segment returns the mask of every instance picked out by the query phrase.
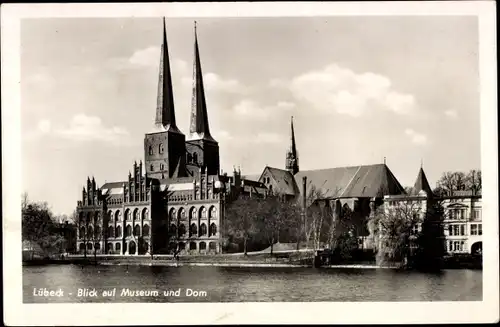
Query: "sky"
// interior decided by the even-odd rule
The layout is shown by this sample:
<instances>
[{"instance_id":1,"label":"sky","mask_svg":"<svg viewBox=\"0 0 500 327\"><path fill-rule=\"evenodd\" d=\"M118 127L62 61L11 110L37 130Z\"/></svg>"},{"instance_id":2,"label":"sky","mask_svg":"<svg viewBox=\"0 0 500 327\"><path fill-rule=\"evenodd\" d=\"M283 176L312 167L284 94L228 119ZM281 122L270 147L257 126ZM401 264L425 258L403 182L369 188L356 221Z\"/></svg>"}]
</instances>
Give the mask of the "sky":
<instances>
[{"instance_id":1,"label":"sky","mask_svg":"<svg viewBox=\"0 0 500 327\"><path fill-rule=\"evenodd\" d=\"M385 156L387 164L404 187L413 185L422 162L431 186L447 171L466 171L480 168L480 126L477 18L472 16L332 16L299 18L166 18L167 34L172 74L177 125L184 133L188 133L194 49L194 20L196 20L211 134L219 142L221 169L228 172L239 166L243 175L260 174L266 165L284 169L286 152L290 142L290 120L293 115L300 170L383 163ZM94 176L97 183L125 180L135 161L143 160L143 135L153 130L154 125L162 28L162 18L66 18L24 19L21 25L21 108L22 186L32 200L47 201L55 213L70 214L75 208L88 175Z\"/></svg>"}]
</instances>

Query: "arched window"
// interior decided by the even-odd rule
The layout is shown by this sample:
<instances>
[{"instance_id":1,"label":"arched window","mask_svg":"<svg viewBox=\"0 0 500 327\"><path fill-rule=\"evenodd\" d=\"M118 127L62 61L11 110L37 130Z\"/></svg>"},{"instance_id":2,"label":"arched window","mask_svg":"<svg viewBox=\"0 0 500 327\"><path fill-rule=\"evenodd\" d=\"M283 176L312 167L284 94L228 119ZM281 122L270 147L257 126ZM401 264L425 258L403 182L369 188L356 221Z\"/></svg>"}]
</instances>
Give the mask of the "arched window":
<instances>
[{"instance_id":1,"label":"arched window","mask_svg":"<svg viewBox=\"0 0 500 327\"><path fill-rule=\"evenodd\" d=\"M148 220L149 218L149 214L148 209L144 208L146 209L143 209L142 214L142 219L144 220Z\"/></svg>"},{"instance_id":2,"label":"arched window","mask_svg":"<svg viewBox=\"0 0 500 327\"><path fill-rule=\"evenodd\" d=\"M195 219L196 217L196 215L197 211L195 207L191 207L190 211L189 212L189 217L190 221L191 219Z\"/></svg>"},{"instance_id":3,"label":"arched window","mask_svg":"<svg viewBox=\"0 0 500 327\"><path fill-rule=\"evenodd\" d=\"M132 232L132 227L129 225L126 226L125 236L131 236Z\"/></svg>"},{"instance_id":4,"label":"arched window","mask_svg":"<svg viewBox=\"0 0 500 327\"><path fill-rule=\"evenodd\" d=\"M180 238L181 237L185 235L186 233L186 228L184 224L180 224L179 227L178 233Z\"/></svg>"},{"instance_id":5,"label":"arched window","mask_svg":"<svg viewBox=\"0 0 500 327\"><path fill-rule=\"evenodd\" d=\"M204 242L200 242L199 247L200 251L202 250L206 250L206 243Z\"/></svg>"},{"instance_id":6,"label":"arched window","mask_svg":"<svg viewBox=\"0 0 500 327\"><path fill-rule=\"evenodd\" d=\"M138 209L135 209L133 213L133 219L134 221L138 220L139 216L138 218Z\"/></svg>"},{"instance_id":7,"label":"arched window","mask_svg":"<svg viewBox=\"0 0 500 327\"><path fill-rule=\"evenodd\" d=\"M184 208L180 208L178 214L179 219L184 219L186 218L186 214Z\"/></svg>"},{"instance_id":8,"label":"arched window","mask_svg":"<svg viewBox=\"0 0 500 327\"><path fill-rule=\"evenodd\" d=\"M200 208L200 213L199 211L200 218L207 218L207 209L205 207L201 207L203 208Z\"/></svg>"},{"instance_id":9,"label":"arched window","mask_svg":"<svg viewBox=\"0 0 500 327\"><path fill-rule=\"evenodd\" d=\"M114 228L112 226L108 226L107 231L108 237L113 238L114 236Z\"/></svg>"},{"instance_id":10,"label":"arched window","mask_svg":"<svg viewBox=\"0 0 500 327\"><path fill-rule=\"evenodd\" d=\"M193 163L196 163L194 164L198 163L198 154L197 153L193 153Z\"/></svg>"},{"instance_id":11,"label":"arched window","mask_svg":"<svg viewBox=\"0 0 500 327\"><path fill-rule=\"evenodd\" d=\"M119 210L115 212L115 221L120 221L121 213Z\"/></svg>"},{"instance_id":12,"label":"arched window","mask_svg":"<svg viewBox=\"0 0 500 327\"><path fill-rule=\"evenodd\" d=\"M216 243L214 242L210 242L209 245L209 250L212 251L216 251Z\"/></svg>"},{"instance_id":13,"label":"arched window","mask_svg":"<svg viewBox=\"0 0 500 327\"><path fill-rule=\"evenodd\" d=\"M85 222L87 226L88 225L91 223L91 214L89 213L87 213L86 220Z\"/></svg>"},{"instance_id":14,"label":"arched window","mask_svg":"<svg viewBox=\"0 0 500 327\"><path fill-rule=\"evenodd\" d=\"M197 247L196 242L190 242L189 246L189 250L196 250Z\"/></svg>"},{"instance_id":15,"label":"arched window","mask_svg":"<svg viewBox=\"0 0 500 327\"><path fill-rule=\"evenodd\" d=\"M159 152L161 155L164 151L164 147L162 143L160 143L159 146Z\"/></svg>"},{"instance_id":16,"label":"arched window","mask_svg":"<svg viewBox=\"0 0 500 327\"><path fill-rule=\"evenodd\" d=\"M117 226L119 227L116 227L115 232L115 237L120 238L118 237L122 237L122 230L121 226Z\"/></svg>"},{"instance_id":17,"label":"arched window","mask_svg":"<svg viewBox=\"0 0 500 327\"><path fill-rule=\"evenodd\" d=\"M125 212L125 220L129 221L131 219L130 214L130 210L127 209Z\"/></svg>"},{"instance_id":18,"label":"arched window","mask_svg":"<svg viewBox=\"0 0 500 327\"><path fill-rule=\"evenodd\" d=\"M136 224L133 231L134 235L135 236L139 236L140 234L140 226L137 224Z\"/></svg>"},{"instance_id":19,"label":"arched window","mask_svg":"<svg viewBox=\"0 0 500 327\"><path fill-rule=\"evenodd\" d=\"M120 251L121 249L121 244L120 243L116 243L115 245L115 249L116 251Z\"/></svg>"},{"instance_id":20,"label":"arched window","mask_svg":"<svg viewBox=\"0 0 500 327\"><path fill-rule=\"evenodd\" d=\"M207 227L205 223L202 223L200 226L200 236L203 236L207 234Z\"/></svg>"},{"instance_id":21,"label":"arched window","mask_svg":"<svg viewBox=\"0 0 500 327\"><path fill-rule=\"evenodd\" d=\"M107 216L109 219L110 221L112 219L113 215L111 210L109 210L107 214Z\"/></svg>"},{"instance_id":22,"label":"arched window","mask_svg":"<svg viewBox=\"0 0 500 327\"><path fill-rule=\"evenodd\" d=\"M209 214L209 218L216 218L217 216L217 210L216 208L212 206L210 209Z\"/></svg>"},{"instance_id":23,"label":"arched window","mask_svg":"<svg viewBox=\"0 0 500 327\"><path fill-rule=\"evenodd\" d=\"M152 163L150 166L150 171L154 171L154 166Z\"/></svg>"},{"instance_id":24,"label":"arched window","mask_svg":"<svg viewBox=\"0 0 500 327\"><path fill-rule=\"evenodd\" d=\"M79 232L79 236L80 238L84 238L85 236L85 227L81 227Z\"/></svg>"},{"instance_id":25,"label":"arched window","mask_svg":"<svg viewBox=\"0 0 500 327\"><path fill-rule=\"evenodd\" d=\"M192 223L190 226L190 236L197 236L197 227L195 223Z\"/></svg>"},{"instance_id":26,"label":"arched window","mask_svg":"<svg viewBox=\"0 0 500 327\"><path fill-rule=\"evenodd\" d=\"M150 229L148 224L145 224L143 227L143 236L149 236L149 233Z\"/></svg>"},{"instance_id":27,"label":"arched window","mask_svg":"<svg viewBox=\"0 0 500 327\"><path fill-rule=\"evenodd\" d=\"M172 208L169 213L169 218L171 222L174 221L175 221L176 216L175 218L176 210L173 208Z\"/></svg>"},{"instance_id":28,"label":"arched window","mask_svg":"<svg viewBox=\"0 0 500 327\"><path fill-rule=\"evenodd\" d=\"M84 243L80 243L79 245L79 249L80 251L84 251L85 247Z\"/></svg>"},{"instance_id":29,"label":"arched window","mask_svg":"<svg viewBox=\"0 0 500 327\"><path fill-rule=\"evenodd\" d=\"M181 250L181 251L185 249L185 243L181 242L180 244L179 242L179 250Z\"/></svg>"},{"instance_id":30,"label":"arched window","mask_svg":"<svg viewBox=\"0 0 500 327\"><path fill-rule=\"evenodd\" d=\"M87 250L92 250L92 243L87 243Z\"/></svg>"},{"instance_id":31,"label":"arched window","mask_svg":"<svg viewBox=\"0 0 500 327\"><path fill-rule=\"evenodd\" d=\"M101 229L98 225L96 228L95 226L95 239L98 239L100 237L101 233Z\"/></svg>"},{"instance_id":32,"label":"arched window","mask_svg":"<svg viewBox=\"0 0 500 327\"><path fill-rule=\"evenodd\" d=\"M100 250L100 243L95 243L95 248L96 250Z\"/></svg>"},{"instance_id":33,"label":"arched window","mask_svg":"<svg viewBox=\"0 0 500 327\"><path fill-rule=\"evenodd\" d=\"M213 236L217 234L217 225L216 227L215 223L211 223L210 227L209 236Z\"/></svg>"},{"instance_id":34,"label":"arched window","mask_svg":"<svg viewBox=\"0 0 500 327\"><path fill-rule=\"evenodd\" d=\"M153 147L151 146L149 146L149 155L153 155Z\"/></svg>"}]
</instances>

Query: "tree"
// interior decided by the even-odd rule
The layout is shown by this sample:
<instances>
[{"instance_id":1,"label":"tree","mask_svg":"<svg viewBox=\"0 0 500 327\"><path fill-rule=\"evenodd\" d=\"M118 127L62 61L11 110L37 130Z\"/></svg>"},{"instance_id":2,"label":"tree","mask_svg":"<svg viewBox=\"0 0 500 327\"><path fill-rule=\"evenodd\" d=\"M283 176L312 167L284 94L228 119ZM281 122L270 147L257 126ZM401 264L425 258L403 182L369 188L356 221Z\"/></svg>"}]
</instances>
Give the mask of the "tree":
<instances>
[{"instance_id":1,"label":"tree","mask_svg":"<svg viewBox=\"0 0 500 327\"><path fill-rule=\"evenodd\" d=\"M369 220L369 227L374 238L378 264L382 265L389 264L406 264L413 251L416 246L416 241L419 234L418 229L423 220L421 208L415 201L409 200L404 200L391 205L386 203L378 208L373 216Z\"/></svg>"},{"instance_id":2,"label":"tree","mask_svg":"<svg viewBox=\"0 0 500 327\"><path fill-rule=\"evenodd\" d=\"M38 245L41 248L45 255L53 254L59 252L64 241L64 238L59 234L57 225L54 219L54 216L46 202L39 203L30 201L26 192L25 194L24 192L22 202L22 240L30 243L31 255L33 258L33 253L34 245Z\"/></svg>"},{"instance_id":3,"label":"tree","mask_svg":"<svg viewBox=\"0 0 500 327\"><path fill-rule=\"evenodd\" d=\"M457 191L469 190L476 194L482 189L482 185L481 170L472 170L467 173L461 172L445 172L438 181L436 189L434 191L435 194L439 196L451 195Z\"/></svg>"},{"instance_id":4,"label":"tree","mask_svg":"<svg viewBox=\"0 0 500 327\"><path fill-rule=\"evenodd\" d=\"M482 181L481 170L470 170L468 174L466 176L466 188L473 191L474 196L475 195L482 191Z\"/></svg>"},{"instance_id":5,"label":"tree","mask_svg":"<svg viewBox=\"0 0 500 327\"><path fill-rule=\"evenodd\" d=\"M238 241L242 241L244 254L246 257L247 253L247 249L248 241L259 233L258 227L259 218L262 212L263 200L259 198L253 198L242 196L231 202L226 209L226 218L225 223L223 226L224 230L224 234Z\"/></svg>"}]
</instances>

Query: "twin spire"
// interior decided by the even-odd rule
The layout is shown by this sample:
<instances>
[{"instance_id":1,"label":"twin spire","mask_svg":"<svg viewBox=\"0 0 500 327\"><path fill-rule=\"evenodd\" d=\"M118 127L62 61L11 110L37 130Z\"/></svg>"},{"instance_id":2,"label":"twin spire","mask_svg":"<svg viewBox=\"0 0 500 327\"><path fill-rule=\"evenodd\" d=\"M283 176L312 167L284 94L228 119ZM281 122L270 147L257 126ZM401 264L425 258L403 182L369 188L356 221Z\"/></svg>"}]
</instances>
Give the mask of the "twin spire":
<instances>
[{"instance_id":1,"label":"twin spire","mask_svg":"<svg viewBox=\"0 0 500 327\"><path fill-rule=\"evenodd\" d=\"M163 18L163 37L161 51L157 105L156 112L155 127L161 131L169 131L182 134L176 125L171 74L166 34L166 27L165 18ZM190 134L188 140L206 140L216 142L210 134L205 96L204 91L203 77L201 67L195 22L195 55L193 67L193 87L191 111Z\"/></svg>"}]
</instances>

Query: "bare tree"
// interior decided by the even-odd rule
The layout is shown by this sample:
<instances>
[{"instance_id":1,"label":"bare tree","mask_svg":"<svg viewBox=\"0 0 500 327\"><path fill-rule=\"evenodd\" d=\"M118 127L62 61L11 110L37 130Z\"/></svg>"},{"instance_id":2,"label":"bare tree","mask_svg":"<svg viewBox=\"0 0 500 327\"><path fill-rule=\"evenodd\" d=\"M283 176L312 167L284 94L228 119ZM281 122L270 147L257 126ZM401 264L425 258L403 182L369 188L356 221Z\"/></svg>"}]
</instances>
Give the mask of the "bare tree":
<instances>
[{"instance_id":1,"label":"bare tree","mask_svg":"<svg viewBox=\"0 0 500 327\"><path fill-rule=\"evenodd\" d=\"M375 243L375 248L377 252L377 262L382 265L386 264L406 263L413 250L416 245L416 241L419 234L419 225L423 223L424 218L421 211L421 206L414 200L403 200L392 204L386 203L378 208L373 216L369 221L369 227L373 235Z\"/></svg>"},{"instance_id":2,"label":"bare tree","mask_svg":"<svg viewBox=\"0 0 500 327\"><path fill-rule=\"evenodd\" d=\"M445 191L449 195L456 191L466 190L467 183L467 179L465 173L461 172L445 172L437 182L438 187Z\"/></svg>"},{"instance_id":3,"label":"bare tree","mask_svg":"<svg viewBox=\"0 0 500 327\"><path fill-rule=\"evenodd\" d=\"M475 195L479 193L482 189L482 179L481 170L470 170L466 177L466 185L467 189L472 190Z\"/></svg>"}]
</instances>

